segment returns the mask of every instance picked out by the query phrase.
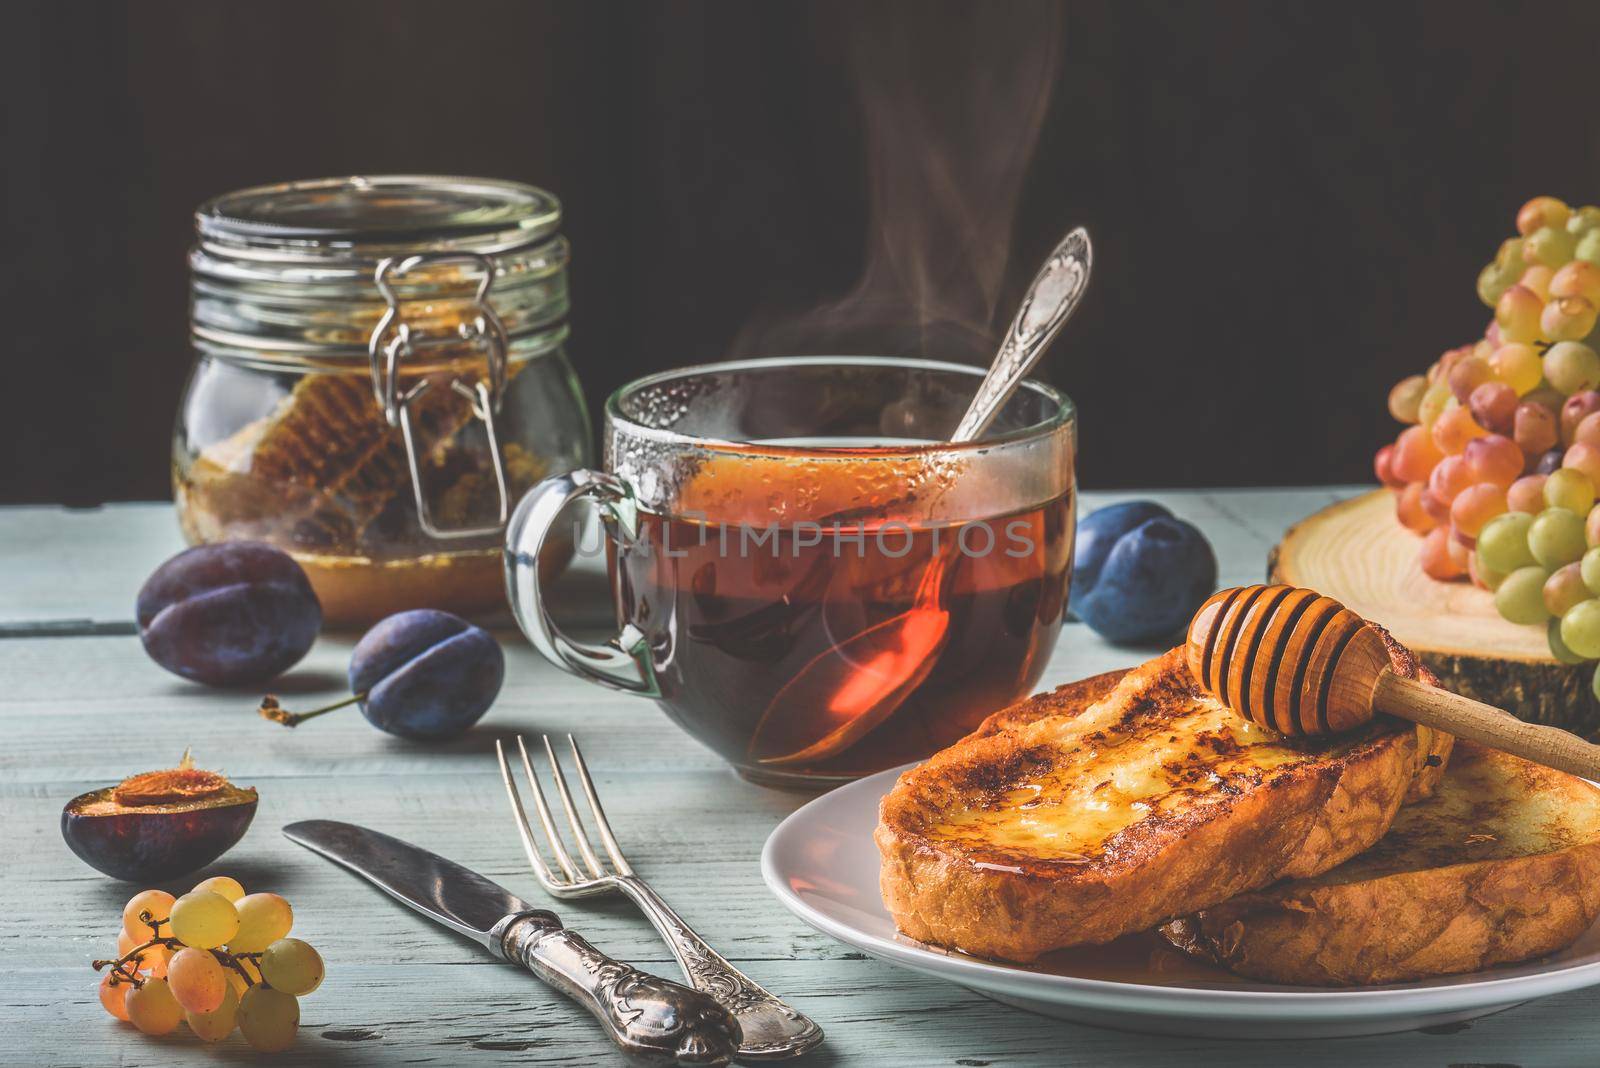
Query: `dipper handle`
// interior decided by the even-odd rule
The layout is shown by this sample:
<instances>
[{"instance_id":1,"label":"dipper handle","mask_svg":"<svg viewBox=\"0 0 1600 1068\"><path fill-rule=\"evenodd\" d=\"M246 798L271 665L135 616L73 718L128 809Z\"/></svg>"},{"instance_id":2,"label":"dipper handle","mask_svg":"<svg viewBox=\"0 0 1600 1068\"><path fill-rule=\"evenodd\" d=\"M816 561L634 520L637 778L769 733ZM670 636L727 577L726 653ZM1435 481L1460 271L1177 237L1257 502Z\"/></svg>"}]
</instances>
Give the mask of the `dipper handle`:
<instances>
[{"instance_id":1,"label":"dipper handle","mask_svg":"<svg viewBox=\"0 0 1600 1068\"><path fill-rule=\"evenodd\" d=\"M1559 728L1526 722L1496 707L1385 670L1379 677L1374 703L1378 710L1554 768L1592 780L1600 780L1600 747Z\"/></svg>"},{"instance_id":2,"label":"dipper handle","mask_svg":"<svg viewBox=\"0 0 1600 1068\"><path fill-rule=\"evenodd\" d=\"M1600 748L1560 729L1528 723L1492 706L1394 674L1384 639L1364 620L1338 602L1306 588L1260 585L1223 590L1204 603L1191 622L1186 645L1187 664L1201 686L1239 715L1289 736L1331 733L1358 727L1380 711L1484 744L1569 773L1600 780Z\"/></svg>"}]
</instances>

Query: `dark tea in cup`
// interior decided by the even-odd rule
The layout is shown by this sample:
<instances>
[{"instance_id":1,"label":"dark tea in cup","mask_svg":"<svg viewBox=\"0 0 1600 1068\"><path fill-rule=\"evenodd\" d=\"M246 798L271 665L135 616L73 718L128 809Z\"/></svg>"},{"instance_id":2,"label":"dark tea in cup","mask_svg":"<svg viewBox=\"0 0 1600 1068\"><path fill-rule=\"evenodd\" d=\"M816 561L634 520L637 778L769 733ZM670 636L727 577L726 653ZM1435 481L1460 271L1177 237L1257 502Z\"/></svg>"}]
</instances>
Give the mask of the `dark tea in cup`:
<instances>
[{"instance_id":1,"label":"dark tea in cup","mask_svg":"<svg viewBox=\"0 0 1600 1068\"><path fill-rule=\"evenodd\" d=\"M1006 406L986 439L966 445L939 444L967 403L980 375L968 368L926 361L837 358L753 361L671 372L622 389L607 406L607 471L561 476L532 491L512 522L510 562L514 608L538 647L568 670L654 697L674 720L752 779L780 783L816 783L853 778L928 755L970 731L991 713L1030 691L1044 670L1060 629L1070 579L1074 522L1074 422L1069 401L1048 387L1028 382ZM596 500L604 514L621 634L606 646L581 646L549 624L530 563L564 502L580 494Z\"/></svg>"}]
</instances>

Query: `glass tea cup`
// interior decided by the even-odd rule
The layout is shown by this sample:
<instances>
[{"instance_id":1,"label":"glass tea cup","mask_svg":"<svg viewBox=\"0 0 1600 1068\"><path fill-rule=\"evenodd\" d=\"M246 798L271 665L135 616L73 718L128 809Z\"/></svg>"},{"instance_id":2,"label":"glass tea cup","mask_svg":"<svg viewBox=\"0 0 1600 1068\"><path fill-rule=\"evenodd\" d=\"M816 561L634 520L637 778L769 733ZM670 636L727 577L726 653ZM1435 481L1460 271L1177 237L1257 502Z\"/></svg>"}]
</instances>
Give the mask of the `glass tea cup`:
<instances>
[{"instance_id":1,"label":"glass tea cup","mask_svg":"<svg viewBox=\"0 0 1600 1068\"><path fill-rule=\"evenodd\" d=\"M924 757L964 736L992 712L1032 690L1053 651L1068 596L1075 526L1075 412L1068 398L1042 383L1024 382L981 441L943 444L976 390L982 371L961 365L904 358L817 357L749 360L686 368L646 377L618 390L605 405L604 470L578 470L544 480L522 499L508 528L507 569L512 611L535 646L557 666L594 682L655 699L673 720L752 780L779 785L827 785ZM536 566L540 551L578 498L593 502L602 519L620 632L602 645L579 642L561 633L551 618Z\"/></svg>"}]
</instances>

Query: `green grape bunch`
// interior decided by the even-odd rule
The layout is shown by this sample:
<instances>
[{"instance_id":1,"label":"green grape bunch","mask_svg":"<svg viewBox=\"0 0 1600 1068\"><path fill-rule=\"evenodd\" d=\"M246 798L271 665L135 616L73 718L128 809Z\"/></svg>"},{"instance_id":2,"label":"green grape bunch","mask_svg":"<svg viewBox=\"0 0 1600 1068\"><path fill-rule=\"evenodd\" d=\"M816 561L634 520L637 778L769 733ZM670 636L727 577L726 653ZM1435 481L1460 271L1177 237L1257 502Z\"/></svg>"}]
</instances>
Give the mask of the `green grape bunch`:
<instances>
[{"instance_id":1,"label":"green grape bunch","mask_svg":"<svg viewBox=\"0 0 1600 1068\"><path fill-rule=\"evenodd\" d=\"M273 893L246 894L239 881L220 875L206 880L179 898L161 890L145 890L134 896L124 907L117 958L92 962L96 971L104 971L98 995L107 1013L149 1035L165 1035L184 1023L202 1040L219 1043L237 1030L251 1047L262 1052L280 1052L293 1044L299 1024L299 999L320 987L325 970L321 956L309 943L288 936L293 924L293 910L285 899Z\"/></svg>"},{"instance_id":2,"label":"green grape bunch","mask_svg":"<svg viewBox=\"0 0 1600 1068\"><path fill-rule=\"evenodd\" d=\"M1551 654L1565 664L1600 661L1600 390L1600 206L1571 207L1560 199L1542 195L1525 203L1516 216L1516 231L1477 276L1477 294L1494 313L1481 339L1447 352L1425 372L1402 379L1389 393L1388 410L1405 428L1373 460L1379 480L1394 491L1397 519L1421 538L1420 570L1437 581L1470 581L1493 594L1498 612L1511 623L1544 626Z\"/></svg>"}]
</instances>

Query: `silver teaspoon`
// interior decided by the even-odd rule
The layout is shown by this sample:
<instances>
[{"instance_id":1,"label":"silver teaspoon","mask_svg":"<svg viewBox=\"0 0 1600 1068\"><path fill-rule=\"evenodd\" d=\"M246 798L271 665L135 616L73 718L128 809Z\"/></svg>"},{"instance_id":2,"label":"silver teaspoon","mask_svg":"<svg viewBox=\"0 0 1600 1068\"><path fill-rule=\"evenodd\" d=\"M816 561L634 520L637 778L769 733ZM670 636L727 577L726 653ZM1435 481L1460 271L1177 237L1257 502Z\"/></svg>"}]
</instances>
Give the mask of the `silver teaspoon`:
<instances>
[{"instance_id":1,"label":"silver teaspoon","mask_svg":"<svg viewBox=\"0 0 1600 1068\"><path fill-rule=\"evenodd\" d=\"M824 760L845 751L894 712L928 676L948 636L949 613L942 599L954 541L928 564L908 610L879 622L814 657L777 693L764 711L750 745L751 755L761 763L775 766ZM981 435L1080 303L1092 270L1092 248L1087 231L1080 226L1069 233L1054 249L1032 281L994 359L950 441L969 442Z\"/></svg>"},{"instance_id":2,"label":"silver teaspoon","mask_svg":"<svg viewBox=\"0 0 1600 1068\"><path fill-rule=\"evenodd\" d=\"M989 369L950 440L956 443L972 441L981 435L1077 307L1085 293L1092 268L1092 247L1087 230L1081 226L1071 231L1051 253L1031 283L999 349Z\"/></svg>"}]
</instances>

